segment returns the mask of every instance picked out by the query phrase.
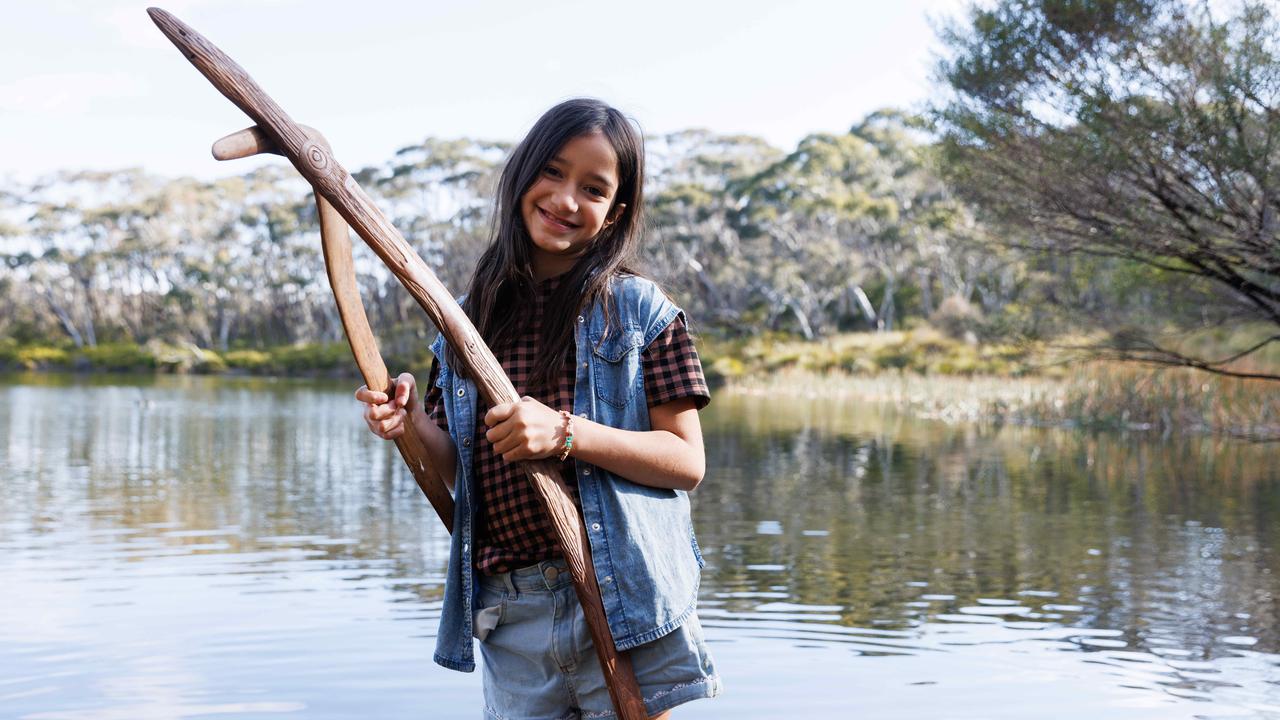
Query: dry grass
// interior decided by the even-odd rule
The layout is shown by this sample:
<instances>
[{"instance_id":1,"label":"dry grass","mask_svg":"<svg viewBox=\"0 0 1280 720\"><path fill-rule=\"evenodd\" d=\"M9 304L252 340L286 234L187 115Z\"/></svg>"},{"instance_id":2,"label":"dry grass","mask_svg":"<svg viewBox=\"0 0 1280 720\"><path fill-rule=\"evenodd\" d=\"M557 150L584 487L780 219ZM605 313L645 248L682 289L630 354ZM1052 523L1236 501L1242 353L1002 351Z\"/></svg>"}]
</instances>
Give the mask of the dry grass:
<instances>
[{"instance_id":1,"label":"dry grass","mask_svg":"<svg viewBox=\"0 0 1280 720\"><path fill-rule=\"evenodd\" d=\"M1185 369L1150 368L1129 364L1096 362L1073 365L1058 377L1032 376L945 376L895 372L861 375L790 368L775 373L736 377L726 381L726 390L750 394L789 392L811 397L842 397L896 405L918 415L954 421L984 421L1167 433L1209 433L1268 440L1280 439L1280 383L1225 378Z\"/></svg>"}]
</instances>

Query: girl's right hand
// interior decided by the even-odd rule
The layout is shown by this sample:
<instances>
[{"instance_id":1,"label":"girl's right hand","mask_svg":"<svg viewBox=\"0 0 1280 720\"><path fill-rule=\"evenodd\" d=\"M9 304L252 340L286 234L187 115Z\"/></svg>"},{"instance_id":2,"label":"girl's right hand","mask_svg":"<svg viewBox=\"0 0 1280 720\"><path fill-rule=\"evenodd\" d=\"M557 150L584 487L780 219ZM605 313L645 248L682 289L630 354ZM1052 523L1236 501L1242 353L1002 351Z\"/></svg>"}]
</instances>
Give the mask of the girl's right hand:
<instances>
[{"instance_id":1,"label":"girl's right hand","mask_svg":"<svg viewBox=\"0 0 1280 720\"><path fill-rule=\"evenodd\" d=\"M395 381L390 399L386 393L371 390L366 386L361 386L355 393L356 399L366 404L362 416L372 433L383 439L393 440L403 434L405 427L405 416L417 407L416 392L416 381L412 373L402 373Z\"/></svg>"}]
</instances>

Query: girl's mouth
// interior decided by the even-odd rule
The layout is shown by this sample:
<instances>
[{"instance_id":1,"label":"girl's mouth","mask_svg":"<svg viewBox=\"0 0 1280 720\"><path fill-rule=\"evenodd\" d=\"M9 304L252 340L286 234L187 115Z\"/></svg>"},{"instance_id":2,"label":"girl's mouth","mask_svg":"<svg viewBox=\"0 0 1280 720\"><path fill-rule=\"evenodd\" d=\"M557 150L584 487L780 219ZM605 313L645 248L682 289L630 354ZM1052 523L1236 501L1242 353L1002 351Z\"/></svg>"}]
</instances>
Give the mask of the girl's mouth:
<instances>
[{"instance_id":1,"label":"girl's mouth","mask_svg":"<svg viewBox=\"0 0 1280 720\"><path fill-rule=\"evenodd\" d=\"M562 220L539 207L535 206L543 220L554 229L565 231L575 229L577 226L564 220Z\"/></svg>"}]
</instances>

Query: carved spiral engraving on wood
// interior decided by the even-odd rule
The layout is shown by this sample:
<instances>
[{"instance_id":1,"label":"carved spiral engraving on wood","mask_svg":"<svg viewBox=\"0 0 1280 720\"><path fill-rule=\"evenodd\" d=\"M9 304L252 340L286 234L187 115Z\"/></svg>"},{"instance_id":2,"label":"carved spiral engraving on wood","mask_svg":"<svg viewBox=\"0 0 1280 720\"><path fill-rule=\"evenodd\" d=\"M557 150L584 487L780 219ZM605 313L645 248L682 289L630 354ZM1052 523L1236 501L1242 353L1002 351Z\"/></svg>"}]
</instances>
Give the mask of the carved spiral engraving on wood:
<instances>
[{"instance_id":1,"label":"carved spiral engraving on wood","mask_svg":"<svg viewBox=\"0 0 1280 720\"><path fill-rule=\"evenodd\" d=\"M303 148L302 157L307 164L314 170L321 173L328 174L332 163L331 155L319 144L313 141L308 141Z\"/></svg>"}]
</instances>

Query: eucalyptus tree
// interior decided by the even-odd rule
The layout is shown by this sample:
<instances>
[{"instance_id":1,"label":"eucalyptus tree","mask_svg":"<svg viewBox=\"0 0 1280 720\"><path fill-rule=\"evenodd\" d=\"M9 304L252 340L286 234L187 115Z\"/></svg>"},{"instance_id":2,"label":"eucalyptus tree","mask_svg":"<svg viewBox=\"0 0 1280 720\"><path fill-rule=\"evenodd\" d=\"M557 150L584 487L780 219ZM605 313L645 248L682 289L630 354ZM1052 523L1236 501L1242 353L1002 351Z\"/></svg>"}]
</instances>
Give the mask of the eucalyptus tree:
<instances>
[{"instance_id":1,"label":"eucalyptus tree","mask_svg":"<svg viewBox=\"0 0 1280 720\"><path fill-rule=\"evenodd\" d=\"M731 183L728 191L735 199L732 220L751 274L748 283L765 327L795 330L810 338L840 329L871 328L890 331L906 309L925 316L934 308L937 295L971 294L992 265L978 244L964 242L982 231L969 212L950 192L934 172L931 146L922 121L899 112L887 110L871 114L843 135L817 134L803 139L794 151L747 178ZM989 298L996 307L1005 296ZM911 307L898 307L905 298Z\"/></svg>"},{"instance_id":2,"label":"eucalyptus tree","mask_svg":"<svg viewBox=\"0 0 1280 720\"><path fill-rule=\"evenodd\" d=\"M742 182L779 159L783 153L757 137L716 134L706 130L688 130L648 139L646 147L648 179L646 212L648 236L643 246L646 264L685 303L696 304L701 321L722 328L741 327L751 296L750 284L753 271L731 216L738 210L738 199L727 190L732 184Z\"/></svg>"},{"instance_id":3,"label":"eucalyptus tree","mask_svg":"<svg viewBox=\"0 0 1280 720\"><path fill-rule=\"evenodd\" d=\"M1280 25L1273 5L1256 0L1227 4L1153 0L1002 0L972 7L967 20L944 31L950 55L939 67L953 94L937 108L954 185L999 223L1011 244L1065 259L1067 280L1083 266L1088 293L1072 293L1069 311L1113 332L1106 347L1117 355L1149 362L1185 365L1228 374L1265 375L1233 369L1232 363L1280 338L1280 152ZM1227 358L1210 358L1179 350L1176 339L1188 329L1243 321L1274 327L1270 337ZM1107 293L1112 282L1140 292ZM1160 335L1168 328L1178 332L1169 340Z\"/></svg>"},{"instance_id":4,"label":"eucalyptus tree","mask_svg":"<svg viewBox=\"0 0 1280 720\"><path fill-rule=\"evenodd\" d=\"M356 178L371 194L415 250L423 257L447 288L461 294L488 235L491 205L498 173L511 145L505 142L465 139L447 140L427 137L423 142L401 148L388 162L358 171ZM355 248L357 273L374 326L383 339L387 351L402 356L414 355L424 347L431 329L415 301L362 243Z\"/></svg>"}]
</instances>

